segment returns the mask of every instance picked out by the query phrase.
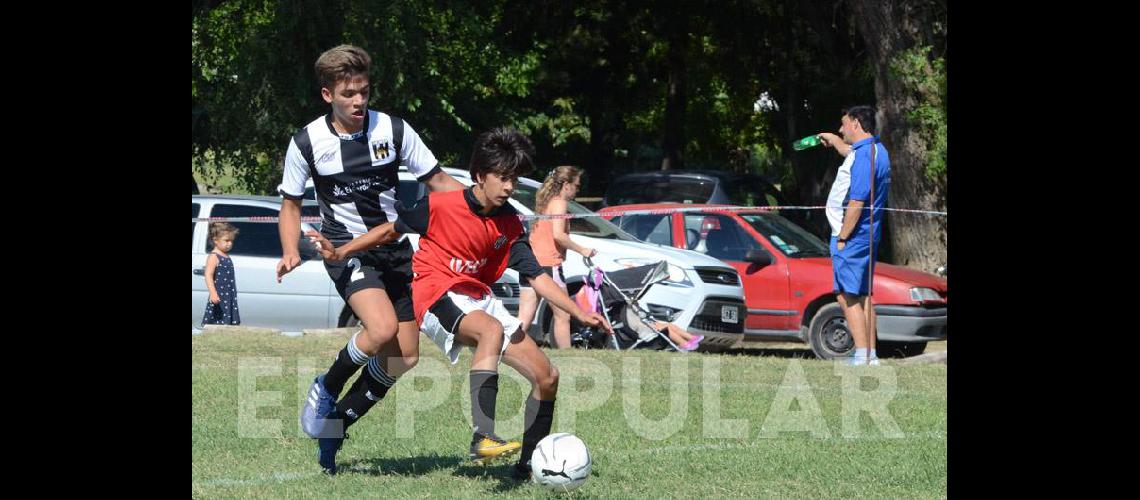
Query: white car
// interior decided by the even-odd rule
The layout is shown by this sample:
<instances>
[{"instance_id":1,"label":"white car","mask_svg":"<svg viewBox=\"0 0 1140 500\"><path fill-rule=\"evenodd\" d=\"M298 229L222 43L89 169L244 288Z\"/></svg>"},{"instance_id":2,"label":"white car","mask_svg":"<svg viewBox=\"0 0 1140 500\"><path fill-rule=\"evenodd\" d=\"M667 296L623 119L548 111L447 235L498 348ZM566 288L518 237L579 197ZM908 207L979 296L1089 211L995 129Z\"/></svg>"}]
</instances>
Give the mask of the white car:
<instances>
[{"instance_id":1,"label":"white car","mask_svg":"<svg viewBox=\"0 0 1140 500\"><path fill-rule=\"evenodd\" d=\"M276 223L231 222L239 231L230 254L234 263L240 315L243 326L271 327L288 332L297 332L309 328L328 328L336 326L344 306L325 270L321 258L311 243L301 245L303 262L279 284L276 280L276 265L282 254ZM280 198L267 196L192 195L193 217L226 217L279 216L281 203ZM204 277L206 259L210 250L208 222L192 223L192 325L200 325L208 295ZM302 216L320 215L316 203L305 202L302 207ZM302 233L320 225L302 224Z\"/></svg>"},{"instance_id":2,"label":"white car","mask_svg":"<svg viewBox=\"0 0 1140 500\"><path fill-rule=\"evenodd\" d=\"M669 264L670 280L653 286L641 301L657 319L672 322L692 333L707 336L701 344L702 350L722 350L736 345L743 337L743 319L747 317L742 284L736 270L719 260L697 252L641 242L601 217L571 219L569 223L571 238L577 243L598 250L593 262L605 272L664 261ZM534 214L535 197L542 183L523 177L512 196L511 203L521 214ZM517 314L518 277L515 271L508 269L502 278L491 288L511 312ZM575 293L588 270L581 256L571 251L563 265L570 293ZM427 189L401 166L399 176L401 184L401 197L406 205L414 192L416 200L427 193ZM540 301L538 313L529 333L536 338L544 338L551 330L552 314L544 301ZM473 184L468 171L444 167L444 171L465 185ZM568 206L569 213L593 214L590 210L572 201ZM410 235L414 246L418 249L418 235Z\"/></svg>"}]
</instances>

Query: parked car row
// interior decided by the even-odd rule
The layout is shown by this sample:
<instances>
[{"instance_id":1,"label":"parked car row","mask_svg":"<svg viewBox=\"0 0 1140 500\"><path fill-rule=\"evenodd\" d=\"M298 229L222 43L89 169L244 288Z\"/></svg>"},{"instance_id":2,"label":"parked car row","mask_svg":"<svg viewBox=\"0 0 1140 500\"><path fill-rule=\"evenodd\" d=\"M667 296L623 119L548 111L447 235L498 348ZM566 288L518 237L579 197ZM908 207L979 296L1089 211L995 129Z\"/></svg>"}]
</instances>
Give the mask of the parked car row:
<instances>
[{"instance_id":1,"label":"parked car row","mask_svg":"<svg viewBox=\"0 0 1140 500\"><path fill-rule=\"evenodd\" d=\"M593 217L570 219L568 226L573 241L599 251L593 262L607 272L665 261L671 278L650 290L642 300L654 317L707 337L702 350L717 351L740 345L745 341L803 341L824 360L850 354L854 344L833 292L831 263L827 244L786 218L769 210L723 210L728 205L704 203L710 200L724 200L735 204L782 205L778 189L760 177L711 172L672 172L676 175L631 174L612 184L604 200L609 204ZM354 325L360 323L337 294L322 265L320 256L306 240L301 246L303 263L278 285L274 268L281 254L276 223L232 223L241 230L231 253L235 263L243 324L293 331ZM945 277L879 262L876 266L874 285L880 354L912 355L923 352L927 342L947 338L947 289ZM192 201L193 217L279 215L281 200L275 197L194 195ZM208 249L208 224L195 222L192 226L193 323L200 323L207 294L202 274ZM490 288L512 313L517 313L520 287L517 273L510 269ZM521 214L533 214L539 181L523 177L510 201ZM563 266L570 294L576 293L589 269L581 257L571 251ZM399 172L401 202L410 206L428 192L403 166ZM550 334L553 314L542 300L529 334L542 341ZM311 183L301 210L303 216L320 216ZM686 208L684 213L622 215L624 210ZM465 186L474 183L465 169L443 168ZM664 192L684 203L613 204L630 200L661 201ZM567 210L578 215L594 213L572 201ZM319 229L320 224L302 223L302 230ZM413 248L418 248L418 235L409 235Z\"/></svg>"},{"instance_id":2,"label":"parked car row","mask_svg":"<svg viewBox=\"0 0 1140 500\"><path fill-rule=\"evenodd\" d=\"M571 219L569 226L572 240L599 251L593 263L606 272L664 261L668 263L670 279L652 288L642 300L656 319L671 322L707 338L700 345L707 351L723 350L735 345L743 338L745 310L744 291L736 270L723 262L698 252L643 243L602 218ZM320 257L308 242L303 242L303 263L280 283L276 282L275 267L281 253L276 224L263 223L234 223L241 231L231 252L234 259L243 324L276 328L289 331L357 324L356 318L336 293L323 268ZM193 217L279 215L280 199L271 197L235 196L193 196ZM207 294L202 274L208 249L207 223L194 223L192 229L193 298L192 319L195 325L200 322ZM513 313L517 313L519 290L518 274L509 269L491 289ZM541 183L523 177L510 202L522 214L532 214L536 195ZM401 202L410 205L426 194L426 188L402 167L399 173ZM570 293L576 293L588 270L581 257L571 253L563 266ZM542 341L551 331L552 313L545 301L540 300L535 322L528 333ZM445 167L446 172L465 185L473 184L467 171ZM306 199L303 204L303 216L320 216L317 201ZM593 213L572 201L567 209L572 213ZM413 247L418 249L418 235L409 235ZM319 228L319 224L302 224L303 230Z\"/></svg>"}]
</instances>

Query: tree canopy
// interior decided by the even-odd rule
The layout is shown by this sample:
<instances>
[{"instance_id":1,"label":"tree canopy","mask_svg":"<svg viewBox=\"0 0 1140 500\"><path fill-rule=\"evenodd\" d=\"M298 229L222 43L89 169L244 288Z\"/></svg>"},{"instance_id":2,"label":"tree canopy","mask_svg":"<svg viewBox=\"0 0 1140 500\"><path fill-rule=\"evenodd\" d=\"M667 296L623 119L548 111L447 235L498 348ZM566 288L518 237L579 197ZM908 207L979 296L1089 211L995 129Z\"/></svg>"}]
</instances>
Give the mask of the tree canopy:
<instances>
[{"instance_id":1,"label":"tree canopy","mask_svg":"<svg viewBox=\"0 0 1140 500\"><path fill-rule=\"evenodd\" d=\"M494 126L512 125L531 135L538 149L539 176L558 164L578 164L588 171L584 195L600 195L611 178L629 171L668 168L707 168L762 173L780 184L790 203L817 204L824 200L840 159L830 150L791 151L790 143L803 136L837 129L842 108L856 104L890 104L885 142L892 152L920 139L919 151L898 156L923 175L892 184L892 199L907 199L925 205L904 208L944 209L946 164L945 93L945 5L943 1L897 0L882 8L868 0L697 0L667 5L643 0L562 2L489 0L485 2L340 0L198 0L192 6L192 163L195 170L230 168L246 191L268 194L279 181L284 150L292 133L329 109L321 99L312 64L322 51L344 42L361 46L373 57L371 107L400 116L413 126L445 166L465 166L475 135ZM811 214L805 225L819 235L826 226L822 214ZM920 191L934 196L894 198L896 190ZM890 230L897 232L911 219L889 219ZM907 145L889 142L906 136Z\"/></svg>"}]
</instances>

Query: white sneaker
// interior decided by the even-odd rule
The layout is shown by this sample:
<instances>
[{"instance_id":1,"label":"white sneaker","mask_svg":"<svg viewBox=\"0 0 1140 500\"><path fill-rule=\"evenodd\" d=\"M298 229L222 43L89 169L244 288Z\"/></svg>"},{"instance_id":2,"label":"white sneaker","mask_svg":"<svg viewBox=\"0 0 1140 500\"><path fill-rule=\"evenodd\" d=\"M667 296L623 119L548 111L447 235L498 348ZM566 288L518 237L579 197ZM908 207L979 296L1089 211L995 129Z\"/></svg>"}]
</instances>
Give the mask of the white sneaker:
<instances>
[{"instance_id":1,"label":"white sneaker","mask_svg":"<svg viewBox=\"0 0 1140 500\"><path fill-rule=\"evenodd\" d=\"M879 360L880 359L876 357L874 358L870 358L867 364L871 366L880 366L881 364Z\"/></svg>"},{"instance_id":2,"label":"white sneaker","mask_svg":"<svg viewBox=\"0 0 1140 500\"><path fill-rule=\"evenodd\" d=\"M854 366L867 365L867 359L863 357L849 356L845 363L848 365Z\"/></svg>"}]
</instances>

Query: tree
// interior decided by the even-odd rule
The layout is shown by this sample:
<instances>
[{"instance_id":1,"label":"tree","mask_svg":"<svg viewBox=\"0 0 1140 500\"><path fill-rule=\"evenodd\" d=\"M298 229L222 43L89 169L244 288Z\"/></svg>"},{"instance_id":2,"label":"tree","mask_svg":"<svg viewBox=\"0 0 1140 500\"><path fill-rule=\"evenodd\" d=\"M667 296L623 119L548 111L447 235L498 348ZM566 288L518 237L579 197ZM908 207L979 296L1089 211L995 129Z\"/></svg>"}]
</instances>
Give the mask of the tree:
<instances>
[{"instance_id":1,"label":"tree","mask_svg":"<svg viewBox=\"0 0 1140 500\"><path fill-rule=\"evenodd\" d=\"M859 31L868 49L875 76L875 92L878 111L876 118L883 142L891 153L892 175L890 206L945 211L946 140L945 133L945 75L943 61L938 55L944 50L946 5L940 0L901 0L894 2L871 0L853 0L850 4ZM946 218L923 215L892 213L887 216L894 263L930 271L946 262Z\"/></svg>"},{"instance_id":2,"label":"tree","mask_svg":"<svg viewBox=\"0 0 1140 500\"><path fill-rule=\"evenodd\" d=\"M534 45L518 51L504 49L495 30L502 17L502 1L475 5L459 2L425 3L401 1L233 0L195 4L192 26L192 104L193 110L192 155L196 169L233 167L242 186L253 193L272 193L280 180L282 159L289 138L302 126L329 109L321 99L313 69L314 61L324 50L343 43L357 44L369 52L373 59L371 108L398 115L412 124L444 165L457 165L469 151L475 134L494 126L519 122L530 115L530 109L519 104L531 91L540 60Z\"/></svg>"},{"instance_id":3,"label":"tree","mask_svg":"<svg viewBox=\"0 0 1140 500\"><path fill-rule=\"evenodd\" d=\"M841 159L830 150L791 151L790 142L806 135L836 130L842 108L872 102L881 108L879 124L895 168L890 204L896 207L945 209L945 7L941 0L854 1L834 0L694 0L672 9L648 0L583 0L578 2L493 0L482 2L384 0L194 0L192 32L192 153L196 169L226 164L234 167L247 191L270 194L280 178L281 154L296 129L329 109L320 98L312 67L320 52L340 43L358 44L373 55L371 107L408 119L445 166L463 166L475 135L494 126L512 125L529 134L537 147L538 177L557 164L578 164L589 172L587 192L600 195L611 178L632 170L683 167L757 172L775 178L790 204L822 205ZM880 257L928 270L944 261L944 218L891 213ZM821 237L830 232L825 218L819 210L786 214Z\"/></svg>"},{"instance_id":4,"label":"tree","mask_svg":"<svg viewBox=\"0 0 1140 500\"><path fill-rule=\"evenodd\" d=\"M666 13L665 36L668 42L667 59L667 84L664 120L664 138L662 146L665 154L660 170L683 169L684 124L687 108L686 89L687 85L686 74L686 54L689 43L689 15L678 15Z\"/></svg>"}]
</instances>

